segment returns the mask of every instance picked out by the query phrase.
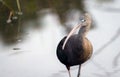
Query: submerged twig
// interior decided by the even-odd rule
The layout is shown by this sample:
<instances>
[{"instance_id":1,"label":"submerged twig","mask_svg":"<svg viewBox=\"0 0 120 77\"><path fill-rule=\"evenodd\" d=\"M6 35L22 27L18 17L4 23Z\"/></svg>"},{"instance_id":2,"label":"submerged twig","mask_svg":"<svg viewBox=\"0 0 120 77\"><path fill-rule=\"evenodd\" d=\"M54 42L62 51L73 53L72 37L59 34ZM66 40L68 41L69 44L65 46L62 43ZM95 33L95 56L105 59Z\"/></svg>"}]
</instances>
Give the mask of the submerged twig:
<instances>
[{"instance_id":1,"label":"submerged twig","mask_svg":"<svg viewBox=\"0 0 120 77\"><path fill-rule=\"evenodd\" d=\"M21 11L20 1L18 0L16 0L17 4L17 6L20 13Z\"/></svg>"},{"instance_id":2,"label":"submerged twig","mask_svg":"<svg viewBox=\"0 0 120 77\"><path fill-rule=\"evenodd\" d=\"M8 18L7 23L11 23L12 22L11 18L13 14L13 10L12 12L11 10Z\"/></svg>"},{"instance_id":3,"label":"submerged twig","mask_svg":"<svg viewBox=\"0 0 120 77\"><path fill-rule=\"evenodd\" d=\"M97 55L103 51L103 49L104 49L116 40L120 35L120 28L119 28L115 35L106 43L97 50L95 52L93 55L93 58Z\"/></svg>"},{"instance_id":4,"label":"submerged twig","mask_svg":"<svg viewBox=\"0 0 120 77\"><path fill-rule=\"evenodd\" d=\"M118 62L120 55L120 51L116 56L113 61L113 66L115 67L119 66L118 65L119 60Z\"/></svg>"}]
</instances>

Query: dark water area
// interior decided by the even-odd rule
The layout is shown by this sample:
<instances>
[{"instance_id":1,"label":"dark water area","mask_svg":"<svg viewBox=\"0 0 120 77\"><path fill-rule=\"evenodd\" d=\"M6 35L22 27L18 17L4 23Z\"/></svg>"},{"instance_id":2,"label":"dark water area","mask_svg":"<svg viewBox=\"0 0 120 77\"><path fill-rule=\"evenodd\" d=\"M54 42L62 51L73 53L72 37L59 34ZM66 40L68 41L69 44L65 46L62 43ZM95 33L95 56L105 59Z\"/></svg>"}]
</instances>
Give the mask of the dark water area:
<instances>
[{"instance_id":1,"label":"dark water area","mask_svg":"<svg viewBox=\"0 0 120 77\"><path fill-rule=\"evenodd\" d=\"M83 0L74 0L76 1L70 0L65 0L67 1L59 0L50 0L52 1L46 0L31 0L33 1L25 0L14 0L16 1L10 0L1 0L0 3L0 29L1 33L0 31L3 41L7 44L9 44L16 43L18 39L21 39L25 32L25 29L28 27L30 27L30 25L23 26L24 23L28 21L33 21L35 25L33 26L34 28L38 27L36 21L38 14L42 17L44 14L48 12L57 13L60 19L60 23L61 22L64 24L66 20L65 15L66 17L67 11L68 11L72 9L77 9L81 11L82 13L86 12L85 7L83 3Z\"/></svg>"},{"instance_id":2,"label":"dark water area","mask_svg":"<svg viewBox=\"0 0 120 77\"><path fill-rule=\"evenodd\" d=\"M89 13L92 17L92 26L87 36L90 41L92 42L93 46L94 49L92 58L89 61L82 65L81 76L82 77L119 77L120 73L120 53L119 48L120 42L120 22L119 24L120 16L120 1L118 0L0 0L0 77L68 77L68 73L64 65L61 64L58 60L56 56L56 48L58 43L73 27L75 25L80 21L80 16L81 16L85 13ZM71 68L71 71L72 77L76 77L78 69L78 66L76 66Z\"/></svg>"}]
</instances>

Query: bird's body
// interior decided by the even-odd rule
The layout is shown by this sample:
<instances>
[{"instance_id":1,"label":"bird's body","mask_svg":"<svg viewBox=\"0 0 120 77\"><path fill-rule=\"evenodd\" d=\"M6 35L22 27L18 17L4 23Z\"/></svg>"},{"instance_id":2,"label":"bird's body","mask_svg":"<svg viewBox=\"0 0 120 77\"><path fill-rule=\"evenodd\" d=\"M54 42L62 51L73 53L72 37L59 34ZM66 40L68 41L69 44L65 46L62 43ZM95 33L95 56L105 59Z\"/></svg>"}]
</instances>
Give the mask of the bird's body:
<instances>
[{"instance_id":1,"label":"bird's body","mask_svg":"<svg viewBox=\"0 0 120 77\"><path fill-rule=\"evenodd\" d=\"M66 37L63 38L58 45L57 52L58 59L64 64L68 66L70 66L79 65L83 63L90 58L90 57L92 53L92 48L91 44L87 38L78 37L77 34L72 36L71 36L67 42L65 47L63 51L62 47L64 42L66 38Z\"/></svg>"},{"instance_id":2,"label":"bird's body","mask_svg":"<svg viewBox=\"0 0 120 77\"><path fill-rule=\"evenodd\" d=\"M69 71L71 66L79 65L79 67L78 76L76 77L79 77L80 73L80 70L81 64L88 60L91 56L92 54L93 49L92 45L88 39L86 38L86 34L90 28L91 21L89 15L86 14L84 17L85 20L81 22L83 23L79 25L73 28L73 29L69 34L69 35L64 37L60 42L58 45L57 50L57 56L60 61L61 62L66 66L69 72L69 77L70 75L70 71ZM76 29L78 28L80 27L78 34L73 34Z\"/></svg>"}]
</instances>

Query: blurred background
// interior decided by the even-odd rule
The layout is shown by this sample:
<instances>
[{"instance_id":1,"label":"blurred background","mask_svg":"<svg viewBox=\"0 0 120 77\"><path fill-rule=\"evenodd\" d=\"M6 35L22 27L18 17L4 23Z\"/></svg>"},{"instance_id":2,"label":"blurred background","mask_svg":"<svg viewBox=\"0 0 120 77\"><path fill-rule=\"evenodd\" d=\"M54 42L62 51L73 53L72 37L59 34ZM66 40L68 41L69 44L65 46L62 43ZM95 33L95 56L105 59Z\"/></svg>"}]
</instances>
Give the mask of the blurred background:
<instances>
[{"instance_id":1,"label":"blurred background","mask_svg":"<svg viewBox=\"0 0 120 77\"><path fill-rule=\"evenodd\" d=\"M59 62L56 55L56 49L57 45L59 42L73 27L75 25L79 22L79 17L85 13L89 13L92 17L92 26L87 36L90 41L92 42L93 48L94 49L92 58L88 61L82 65L81 72L81 77L119 77L120 75L120 36L120 21L119 23L120 17L120 0L0 0L0 77L68 77L68 73L64 65ZM77 76L78 66L73 66L71 70L72 77L76 77Z\"/></svg>"}]
</instances>

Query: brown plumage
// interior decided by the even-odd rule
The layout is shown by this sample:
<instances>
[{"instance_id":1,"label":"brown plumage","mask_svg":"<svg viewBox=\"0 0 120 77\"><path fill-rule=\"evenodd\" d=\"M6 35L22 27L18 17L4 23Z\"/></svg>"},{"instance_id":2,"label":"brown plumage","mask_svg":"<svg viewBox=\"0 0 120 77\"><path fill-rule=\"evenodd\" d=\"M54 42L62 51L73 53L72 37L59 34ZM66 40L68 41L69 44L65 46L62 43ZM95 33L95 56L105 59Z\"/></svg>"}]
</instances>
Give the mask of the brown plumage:
<instances>
[{"instance_id":1,"label":"brown plumage","mask_svg":"<svg viewBox=\"0 0 120 77\"><path fill-rule=\"evenodd\" d=\"M88 39L87 40L86 35L90 28L91 24L91 17L87 14L85 14L82 18L82 19L79 24L80 25L75 26L72 30L68 35L69 36L66 36L62 39L58 45L57 50L57 56L60 61L61 62L67 67L69 74L70 77L71 77L70 72L70 66L79 65L79 68L77 77L81 76L80 75L80 72L81 64L88 60L91 56L92 54L93 49L92 45ZM75 29L80 28L78 34L72 34L77 30Z\"/></svg>"}]
</instances>

